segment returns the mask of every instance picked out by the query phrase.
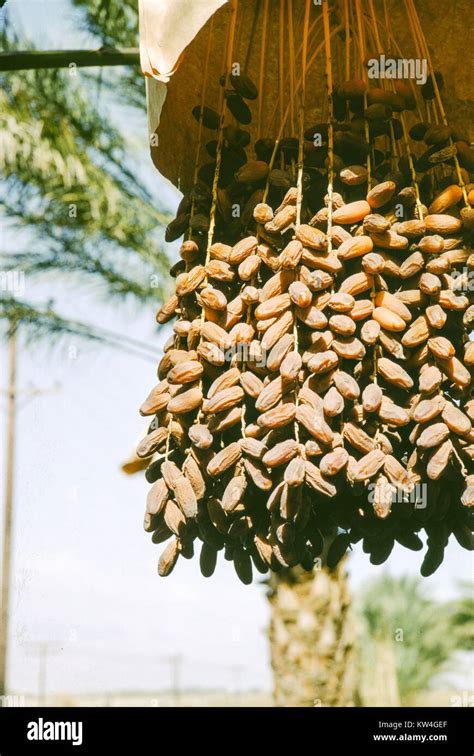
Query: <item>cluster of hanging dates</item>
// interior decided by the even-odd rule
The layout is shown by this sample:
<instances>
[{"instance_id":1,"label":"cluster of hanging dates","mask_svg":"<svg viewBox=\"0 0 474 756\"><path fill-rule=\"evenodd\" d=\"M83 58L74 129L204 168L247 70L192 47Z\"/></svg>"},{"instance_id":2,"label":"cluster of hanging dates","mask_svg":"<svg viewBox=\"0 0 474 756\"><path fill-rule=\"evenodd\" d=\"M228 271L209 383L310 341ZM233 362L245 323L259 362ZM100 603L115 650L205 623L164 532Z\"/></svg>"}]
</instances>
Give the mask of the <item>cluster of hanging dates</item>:
<instances>
[{"instance_id":1,"label":"cluster of hanging dates","mask_svg":"<svg viewBox=\"0 0 474 756\"><path fill-rule=\"evenodd\" d=\"M138 455L150 458L145 526L155 544L168 542L158 564L160 575L169 574L180 555L189 559L199 543L201 572L211 576L220 550L245 584L251 582L253 567L260 573L300 565L310 571L319 557L331 568L360 540L373 565L386 561L396 542L412 550L423 549L422 530L428 538L421 574L429 575L440 565L451 534L463 548L471 548L470 508L474 503L474 400L471 395L474 343L468 340L474 321L471 238L474 226L474 189L470 183L474 155L467 142L449 126L417 123L410 130L412 157L404 153L399 113L415 106L409 86L398 81L394 92L372 88L357 80L342 83L334 93L334 154L330 148L327 124L317 124L305 130L302 205L296 188L298 139L260 139L250 147L248 101L258 97L254 84L244 75L232 77L224 96L234 122L205 147L210 159L200 167L198 183L185 195L166 235L169 242L185 234L178 263L172 268L176 292L156 315L160 325L173 320L173 332L158 368L158 382L141 407L141 414L151 418L149 433L139 445ZM196 107L193 115L219 134L220 116L209 108ZM210 246L208 236L213 204L215 227ZM429 79L422 96L434 96ZM328 173L335 180L328 194Z\"/></svg>"}]
</instances>

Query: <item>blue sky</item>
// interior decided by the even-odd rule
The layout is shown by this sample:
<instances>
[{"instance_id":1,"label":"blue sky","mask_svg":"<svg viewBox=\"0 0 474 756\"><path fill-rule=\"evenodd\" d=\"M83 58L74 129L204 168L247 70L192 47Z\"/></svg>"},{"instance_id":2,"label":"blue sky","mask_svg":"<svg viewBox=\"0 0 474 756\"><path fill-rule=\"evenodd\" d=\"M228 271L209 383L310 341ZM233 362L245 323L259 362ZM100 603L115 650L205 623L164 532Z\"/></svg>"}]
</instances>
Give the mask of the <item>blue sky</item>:
<instances>
[{"instance_id":1,"label":"blue sky","mask_svg":"<svg viewBox=\"0 0 474 756\"><path fill-rule=\"evenodd\" d=\"M60 383L60 390L23 402L19 413L15 492L14 581L12 607L10 687L24 692L36 689L37 661L29 652L29 643L48 639L58 645L48 669L48 687L53 691L151 690L170 686L168 656L178 653L184 655L183 682L185 686L230 688L233 665L242 667L242 688L270 689L271 679L265 630L269 618L264 585L241 586L228 563L220 560L213 580L201 578L197 562L181 560L170 578L161 579L155 574L159 550L140 528L148 483L141 477L126 478L118 468L145 427L136 410L155 380L155 365L130 356L67 339L53 347L21 345L19 360L19 387L49 388ZM27 279L26 297L32 299L54 297L59 310L77 319L92 322L156 345L157 351L166 335L156 336L153 310L119 306L85 285L56 281L40 285ZM10 22L41 48L93 47L96 43L80 28L80 15L64 0L8 0ZM156 173L147 157L146 117L137 115L132 122L127 114L127 135L133 136L138 170L172 210L179 197ZM395 548L386 566L373 568L359 548L350 561L352 587L385 571L417 574L421 555ZM457 582L472 575L471 555L451 545L442 569L425 582L440 599L454 596ZM5 384L6 351L0 347L0 386ZM3 476L3 432L0 441L0 480Z\"/></svg>"}]
</instances>

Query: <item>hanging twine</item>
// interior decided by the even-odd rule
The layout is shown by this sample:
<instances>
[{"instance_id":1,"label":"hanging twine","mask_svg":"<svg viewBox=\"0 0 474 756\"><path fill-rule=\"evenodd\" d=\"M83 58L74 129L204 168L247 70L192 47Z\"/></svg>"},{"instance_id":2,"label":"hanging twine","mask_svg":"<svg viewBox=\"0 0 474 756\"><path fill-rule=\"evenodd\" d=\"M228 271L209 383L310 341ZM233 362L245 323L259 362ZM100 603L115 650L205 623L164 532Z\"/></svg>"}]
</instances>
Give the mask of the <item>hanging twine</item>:
<instances>
[{"instance_id":1,"label":"hanging twine","mask_svg":"<svg viewBox=\"0 0 474 756\"><path fill-rule=\"evenodd\" d=\"M422 29L417 10L412 0L405 0L407 7L410 11L413 22L419 36L424 54L427 60L435 93L435 97L443 124L448 126L448 121L441 97L431 56L426 39ZM466 185L463 178L457 154L455 153L453 157L454 162L459 184L463 194L463 199L466 207L469 207ZM450 135L449 140L450 147L454 147L454 143Z\"/></svg>"},{"instance_id":2,"label":"hanging twine","mask_svg":"<svg viewBox=\"0 0 474 756\"><path fill-rule=\"evenodd\" d=\"M266 50L267 42L268 15L269 11L269 0L264 0L264 7L262 25L261 43L260 52L259 90L260 95L258 105L257 137L257 141L261 138L262 132L263 107L264 99L262 95L265 69Z\"/></svg>"}]
</instances>

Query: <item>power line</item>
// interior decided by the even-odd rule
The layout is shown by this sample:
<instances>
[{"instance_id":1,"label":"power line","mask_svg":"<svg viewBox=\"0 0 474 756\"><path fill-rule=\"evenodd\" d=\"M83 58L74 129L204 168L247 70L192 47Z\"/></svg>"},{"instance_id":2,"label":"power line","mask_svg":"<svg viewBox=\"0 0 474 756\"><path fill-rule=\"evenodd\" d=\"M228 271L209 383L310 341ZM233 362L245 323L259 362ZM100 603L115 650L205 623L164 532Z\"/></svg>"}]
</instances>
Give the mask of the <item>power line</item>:
<instances>
[{"instance_id":1,"label":"power line","mask_svg":"<svg viewBox=\"0 0 474 756\"><path fill-rule=\"evenodd\" d=\"M154 357L150 354L143 353L136 349L131 348L123 344L117 343L107 340L103 343L110 348L115 349L124 353L129 354L156 365L157 360L160 358L156 356Z\"/></svg>"},{"instance_id":2,"label":"power line","mask_svg":"<svg viewBox=\"0 0 474 756\"><path fill-rule=\"evenodd\" d=\"M149 345L148 343L141 340L118 333L111 330L100 328L94 328L93 333L102 334L104 337L104 339L112 339L123 342L150 352L154 356L156 356L156 352L154 347Z\"/></svg>"},{"instance_id":3,"label":"power line","mask_svg":"<svg viewBox=\"0 0 474 756\"><path fill-rule=\"evenodd\" d=\"M97 328L78 322L74 322L65 329L63 327L63 334L83 339L92 342L100 342L112 348L117 349L155 364L160 358L155 347L145 342L110 330ZM11 320L15 320L19 323L27 319L6 314Z\"/></svg>"},{"instance_id":4,"label":"power line","mask_svg":"<svg viewBox=\"0 0 474 756\"><path fill-rule=\"evenodd\" d=\"M154 347L149 345L145 342L105 329L90 328L89 332L78 328L76 331L71 329L70 334L92 341L101 341L106 345L137 357L155 364L160 358ZM83 326L84 330L89 326Z\"/></svg>"}]
</instances>

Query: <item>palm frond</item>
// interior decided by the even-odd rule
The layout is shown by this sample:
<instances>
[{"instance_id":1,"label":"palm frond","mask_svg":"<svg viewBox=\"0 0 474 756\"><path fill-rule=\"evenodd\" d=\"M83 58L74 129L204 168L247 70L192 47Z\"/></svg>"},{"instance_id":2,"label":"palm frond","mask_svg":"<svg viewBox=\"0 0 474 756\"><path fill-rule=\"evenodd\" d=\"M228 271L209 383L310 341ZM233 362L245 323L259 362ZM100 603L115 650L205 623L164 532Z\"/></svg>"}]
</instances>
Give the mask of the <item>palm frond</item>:
<instances>
[{"instance_id":1,"label":"palm frond","mask_svg":"<svg viewBox=\"0 0 474 756\"><path fill-rule=\"evenodd\" d=\"M106 106L116 94L98 99L91 92L88 75L74 76L74 70L9 71L0 76L0 165L4 178L0 191L0 209L5 217L10 250L16 230L23 251L0 251L0 275L20 274L32 279L37 276L66 277L67 281L85 280L98 287L98 292L120 298L130 297L139 303L163 298L167 293L163 284L168 261L162 247L163 227L170 219L158 198L139 176L134 155L122 130L112 125ZM34 338L68 333L90 339L118 343L117 337L92 326L64 318L49 305L34 305L9 295L14 290L4 287L0 294L0 319L5 329L10 322L22 321ZM137 10L134 2L103 2L99 0L88 8L86 3L77 2L84 12L84 18L104 44L135 46L137 39ZM4 49L33 49L23 40L19 41L11 27L2 33ZM114 68L113 81L122 80L124 72ZM138 69L128 72L125 76L140 76ZM100 27L103 22L109 30L102 33ZM143 348L129 343L128 348Z\"/></svg>"},{"instance_id":2,"label":"palm frond","mask_svg":"<svg viewBox=\"0 0 474 756\"><path fill-rule=\"evenodd\" d=\"M359 613L362 621L361 650L364 666L374 665L374 651L377 643L389 644L394 653L398 685L402 702L407 702L415 693L426 689L434 678L453 663L453 655L461 646L459 633L455 629L453 608L450 604L436 602L426 592L419 579L406 576L398 577L385 575L369 584L359 601Z\"/></svg>"},{"instance_id":3,"label":"palm frond","mask_svg":"<svg viewBox=\"0 0 474 756\"><path fill-rule=\"evenodd\" d=\"M98 39L102 44L117 47L132 47L138 45L138 5L135 0L124 0L120 3L112 3L108 0L72 0L73 4L82 10L84 15L84 28ZM140 70L127 68L122 70L117 87L116 77L111 75L110 71L101 70L101 85L113 86L115 95L128 105L141 110L145 110L145 93L144 78Z\"/></svg>"},{"instance_id":4,"label":"palm frond","mask_svg":"<svg viewBox=\"0 0 474 756\"><path fill-rule=\"evenodd\" d=\"M68 72L56 71L10 72L0 77L4 86L0 94L0 167L5 178L0 191L0 207L8 223L19 229L27 229L33 236L31 247L36 253L21 261L30 274L49 272L56 268L63 274L85 275L103 282L111 295L132 296L141 301L165 295L161 285L168 262L161 241L164 224L169 223L169 215L161 209L138 178L127 154L127 143L120 131L111 126L109 118L101 113L84 95L83 90Z\"/></svg>"},{"instance_id":5,"label":"palm frond","mask_svg":"<svg viewBox=\"0 0 474 756\"><path fill-rule=\"evenodd\" d=\"M451 604L453 624L458 635L460 648L469 651L474 651L474 594L472 583L465 582L461 582L459 587L461 596Z\"/></svg>"}]
</instances>

